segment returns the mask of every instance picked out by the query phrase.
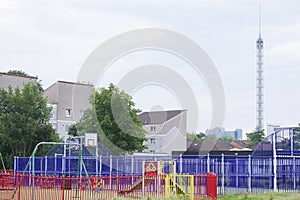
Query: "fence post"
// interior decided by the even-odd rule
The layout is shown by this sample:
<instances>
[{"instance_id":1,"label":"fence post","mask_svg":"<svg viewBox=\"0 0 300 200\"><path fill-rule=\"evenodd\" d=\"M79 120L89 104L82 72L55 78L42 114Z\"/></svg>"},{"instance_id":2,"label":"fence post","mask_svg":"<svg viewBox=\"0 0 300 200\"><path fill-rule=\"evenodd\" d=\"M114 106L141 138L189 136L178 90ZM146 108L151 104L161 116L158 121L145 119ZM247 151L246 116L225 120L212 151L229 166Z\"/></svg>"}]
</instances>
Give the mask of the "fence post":
<instances>
[{"instance_id":1,"label":"fence post","mask_svg":"<svg viewBox=\"0 0 300 200\"><path fill-rule=\"evenodd\" d=\"M131 158L131 184L135 183L134 182L134 177L133 179L134 171L134 155L132 155Z\"/></svg>"},{"instance_id":2,"label":"fence post","mask_svg":"<svg viewBox=\"0 0 300 200\"><path fill-rule=\"evenodd\" d=\"M110 155L110 169L109 173L110 179L109 178L110 182L110 189L112 189L112 155Z\"/></svg>"},{"instance_id":3,"label":"fence post","mask_svg":"<svg viewBox=\"0 0 300 200\"><path fill-rule=\"evenodd\" d=\"M293 157L293 188L295 191L296 187L296 168L295 163L296 161L294 155Z\"/></svg>"},{"instance_id":4,"label":"fence post","mask_svg":"<svg viewBox=\"0 0 300 200\"><path fill-rule=\"evenodd\" d=\"M221 167L222 181L221 192L224 196L225 192L225 185L224 187L225 179L225 173L224 158L224 154L222 153Z\"/></svg>"},{"instance_id":5,"label":"fence post","mask_svg":"<svg viewBox=\"0 0 300 200\"><path fill-rule=\"evenodd\" d=\"M55 157L54 164L54 171L56 172L54 172L56 176L57 166L57 154L55 152L55 156L53 157Z\"/></svg>"},{"instance_id":6,"label":"fence post","mask_svg":"<svg viewBox=\"0 0 300 200\"><path fill-rule=\"evenodd\" d=\"M144 178L145 172L145 161L143 161L142 164L142 198L146 197L145 196L145 176Z\"/></svg>"},{"instance_id":7,"label":"fence post","mask_svg":"<svg viewBox=\"0 0 300 200\"><path fill-rule=\"evenodd\" d=\"M99 165L101 166L99 166L100 176L102 176L102 155L100 155L100 161Z\"/></svg>"},{"instance_id":8,"label":"fence post","mask_svg":"<svg viewBox=\"0 0 300 200\"><path fill-rule=\"evenodd\" d=\"M132 154L131 159L131 174L133 177L134 169L134 158Z\"/></svg>"},{"instance_id":9,"label":"fence post","mask_svg":"<svg viewBox=\"0 0 300 200\"><path fill-rule=\"evenodd\" d=\"M31 158L29 158L30 162L28 170L29 170L28 172L29 176L31 174L32 162ZM32 181L30 177L29 179L29 184L31 187L31 181Z\"/></svg>"},{"instance_id":10,"label":"fence post","mask_svg":"<svg viewBox=\"0 0 300 200\"><path fill-rule=\"evenodd\" d=\"M119 174L119 159L116 159L116 167L117 177Z\"/></svg>"},{"instance_id":11,"label":"fence post","mask_svg":"<svg viewBox=\"0 0 300 200\"><path fill-rule=\"evenodd\" d=\"M238 156L236 152L235 154L236 157L235 160L236 176L236 188L240 187L239 186L239 165L238 164L239 160L237 156Z\"/></svg>"},{"instance_id":12,"label":"fence post","mask_svg":"<svg viewBox=\"0 0 300 200\"><path fill-rule=\"evenodd\" d=\"M183 170L182 166L182 162L183 162L182 158L182 154L180 154L180 158L179 162L180 160L179 167L179 171L181 175L182 173L182 168Z\"/></svg>"},{"instance_id":13,"label":"fence post","mask_svg":"<svg viewBox=\"0 0 300 200\"><path fill-rule=\"evenodd\" d=\"M64 143L63 147L63 151L62 162L61 161L62 165L62 175L64 175L66 171L66 146Z\"/></svg>"},{"instance_id":14,"label":"fence post","mask_svg":"<svg viewBox=\"0 0 300 200\"><path fill-rule=\"evenodd\" d=\"M65 179L63 175L62 179L62 183L61 187L62 191L62 200L64 200L64 196L65 190L64 192L65 188Z\"/></svg>"},{"instance_id":15,"label":"fence post","mask_svg":"<svg viewBox=\"0 0 300 200\"><path fill-rule=\"evenodd\" d=\"M44 173L46 176L47 172L47 165L48 159L47 161L47 156L45 156L45 160Z\"/></svg>"},{"instance_id":16,"label":"fence post","mask_svg":"<svg viewBox=\"0 0 300 200\"><path fill-rule=\"evenodd\" d=\"M277 190L277 159L276 144L276 133L277 132L273 133L273 164L274 180L273 178L274 182L273 180L274 184L273 182L274 186L274 192L278 191Z\"/></svg>"},{"instance_id":17,"label":"fence post","mask_svg":"<svg viewBox=\"0 0 300 200\"><path fill-rule=\"evenodd\" d=\"M252 164L251 166L251 155L248 155L248 187L249 193L253 192L251 190L252 185L251 187L251 172L252 174L251 168Z\"/></svg>"},{"instance_id":18,"label":"fence post","mask_svg":"<svg viewBox=\"0 0 300 200\"><path fill-rule=\"evenodd\" d=\"M18 157L14 156L14 174L16 174L16 166L17 160L16 162L17 158Z\"/></svg>"},{"instance_id":19,"label":"fence post","mask_svg":"<svg viewBox=\"0 0 300 200\"><path fill-rule=\"evenodd\" d=\"M17 190L18 194L17 199L20 200L22 199L20 198L21 196L21 182L20 184L21 179L20 176L24 177L23 176L25 175L18 174L17 177L18 182L17 185Z\"/></svg>"},{"instance_id":20,"label":"fence post","mask_svg":"<svg viewBox=\"0 0 300 200\"><path fill-rule=\"evenodd\" d=\"M42 175L43 171L43 157L40 157L40 173L39 171L40 175Z\"/></svg>"},{"instance_id":21,"label":"fence post","mask_svg":"<svg viewBox=\"0 0 300 200\"><path fill-rule=\"evenodd\" d=\"M207 172L210 172L210 154L208 154L207 157Z\"/></svg>"},{"instance_id":22,"label":"fence post","mask_svg":"<svg viewBox=\"0 0 300 200\"><path fill-rule=\"evenodd\" d=\"M98 162L99 154L99 150L98 143L96 143L96 148L95 146L96 152L96 160L95 158L96 170L95 168L96 173L95 173L97 177L99 175L98 171L99 173L98 166Z\"/></svg>"},{"instance_id":23,"label":"fence post","mask_svg":"<svg viewBox=\"0 0 300 200\"><path fill-rule=\"evenodd\" d=\"M95 169L95 175L98 176L99 175L98 172L99 172L98 167L98 156L96 156L95 161L95 166L96 164Z\"/></svg>"},{"instance_id":24,"label":"fence post","mask_svg":"<svg viewBox=\"0 0 300 200\"><path fill-rule=\"evenodd\" d=\"M69 148L68 155L68 161L69 159L68 166L69 176L71 176L71 163L72 159L71 152L71 148Z\"/></svg>"},{"instance_id":25,"label":"fence post","mask_svg":"<svg viewBox=\"0 0 300 200\"><path fill-rule=\"evenodd\" d=\"M32 176L31 174L32 178L32 184L31 182L32 186L32 200L34 200L35 190L35 182L34 184L35 178L34 172L35 164L34 163L35 159L34 154L33 152L32 161L32 170L31 168L32 172Z\"/></svg>"}]
</instances>

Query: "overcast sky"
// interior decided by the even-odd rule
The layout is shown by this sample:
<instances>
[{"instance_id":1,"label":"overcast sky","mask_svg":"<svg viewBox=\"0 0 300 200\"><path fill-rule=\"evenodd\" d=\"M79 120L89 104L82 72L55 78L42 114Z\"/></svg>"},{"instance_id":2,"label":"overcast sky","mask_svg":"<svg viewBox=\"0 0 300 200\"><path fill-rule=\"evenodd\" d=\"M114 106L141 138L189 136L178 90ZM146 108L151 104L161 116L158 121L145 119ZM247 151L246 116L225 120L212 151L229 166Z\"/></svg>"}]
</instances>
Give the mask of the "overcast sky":
<instances>
[{"instance_id":1,"label":"overcast sky","mask_svg":"<svg viewBox=\"0 0 300 200\"><path fill-rule=\"evenodd\" d=\"M55 0L50 1L28 0L19 1L11 0L0 0L0 71L4 72L13 69L23 70L31 75L37 75L45 88L49 86L58 80L75 81L82 65L90 53L97 47L110 38L121 33L135 29L146 28L156 28L172 30L184 35L195 41L203 48L213 61L222 79L226 97L226 110L224 126L227 130L241 128L246 132L255 129L256 54L255 43L258 36L258 9L260 2L262 6L262 35L265 45L264 52L265 128L267 123L275 123L284 126L294 126L299 123L300 105L300 86L299 82L300 68L300 1L294 0L267 0L263 1L247 0L213 0L179 1L172 0L158 1L125 0L119 1L111 1ZM146 51L140 54L134 53L117 61L104 78L97 85L104 86L110 82L117 82L129 67L152 63L167 65L176 69L184 65L184 70L180 71L195 91L199 106L200 117L198 126L196 131L203 131L210 126L211 114L211 106L209 93L202 80L188 80L193 76L193 72L189 71L189 66L176 58L161 52ZM145 111L159 109L176 109L180 107L170 93L162 87L144 87L132 94L138 107ZM122 68L123 72L119 72L120 66L128 66Z\"/></svg>"}]
</instances>

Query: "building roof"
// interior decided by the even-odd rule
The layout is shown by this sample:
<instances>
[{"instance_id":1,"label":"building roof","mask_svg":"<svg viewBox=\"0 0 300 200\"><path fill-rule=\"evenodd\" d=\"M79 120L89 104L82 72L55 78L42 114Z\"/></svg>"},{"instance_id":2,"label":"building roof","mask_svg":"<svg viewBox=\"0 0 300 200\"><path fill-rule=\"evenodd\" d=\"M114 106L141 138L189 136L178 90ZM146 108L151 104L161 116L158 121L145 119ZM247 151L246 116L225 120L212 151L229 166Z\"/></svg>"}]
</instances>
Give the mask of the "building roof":
<instances>
[{"instance_id":1,"label":"building roof","mask_svg":"<svg viewBox=\"0 0 300 200\"><path fill-rule=\"evenodd\" d=\"M169 120L182 113L182 112L186 112L186 110L170 110L168 111L157 111L143 112L138 116L144 124L161 124Z\"/></svg>"},{"instance_id":2,"label":"building roof","mask_svg":"<svg viewBox=\"0 0 300 200\"><path fill-rule=\"evenodd\" d=\"M250 145L249 144L243 141L233 141L229 143L235 148L241 149L246 148Z\"/></svg>"},{"instance_id":3,"label":"building roof","mask_svg":"<svg viewBox=\"0 0 300 200\"><path fill-rule=\"evenodd\" d=\"M89 87L93 87L94 86L90 84L80 83L65 81L60 81L60 80L56 82L51 85L47 88L45 89L44 93L48 90L54 86L59 83L73 85L80 85Z\"/></svg>"},{"instance_id":4,"label":"building roof","mask_svg":"<svg viewBox=\"0 0 300 200\"><path fill-rule=\"evenodd\" d=\"M57 81L57 83L62 83L67 84L78 85L89 86L92 87L90 86L94 87L93 86L92 84L84 83L73 82L65 81L59 81L61 80Z\"/></svg>"},{"instance_id":5,"label":"building roof","mask_svg":"<svg viewBox=\"0 0 300 200\"><path fill-rule=\"evenodd\" d=\"M238 145L234 142L218 141L204 141L202 142L191 142L188 144L188 148L187 151L190 152L203 152L220 151L252 151L252 149L241 146L243 145Z\"/></svg>"},{"instance_id":6,"label":"building roof","mask_svg":"<svg viewBox=\"0 0 300 200\"><path fill-rule=\"evenodd\" d=\"M229 143L222 141L206 141L202 142L191 142L188 146L188 147L187 151L192 152L202 152L219 151L229 151L232 147Z\"/></svg>"}]
</instances>

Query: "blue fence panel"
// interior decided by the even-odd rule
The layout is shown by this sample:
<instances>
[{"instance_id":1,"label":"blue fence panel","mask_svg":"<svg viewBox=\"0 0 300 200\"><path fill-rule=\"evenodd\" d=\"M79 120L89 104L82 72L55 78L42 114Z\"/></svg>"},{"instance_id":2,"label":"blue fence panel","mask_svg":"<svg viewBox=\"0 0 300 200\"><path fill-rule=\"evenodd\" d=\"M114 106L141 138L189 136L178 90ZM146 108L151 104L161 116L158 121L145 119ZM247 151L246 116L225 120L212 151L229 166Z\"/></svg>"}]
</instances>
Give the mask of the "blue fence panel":
<instances>
[{"instance_id":1,"label":"blue fence panel","mask_svg":"<svg viewBox=\"0 0 300 200\"><path fill-rule=\"evenodd\" d=\"M29 158L25 157L18 157L15 159L16 165L16 172L19 173L23 173L23 172L25 169L27 170L24 172L29 173L30 170L29 165L27 169L26 168L26 166L29 161Z\"/></svg>"},{"instance_id":2,"label":"blue fence panel","mask_svg":"<svg viewBox=\"0 0 300 200\"><path fill-rule=\"evenodd\" d=\"M269 156L232 156L212 155L200 156L148 156L101 156L97 158L92 156L83 156L83 162L89 175L140 175L143 171L143 162L148 161L164 161L164 173L169 173L171 166L169 161L176 161L176 172L192 174L204 174L209 171L217 174L218 178L219 194L239 192L254 192L256 193L270 191L274 191L274 158ZM285 191L300 190L300 157L283 156L281 155L277 157L276 178L278 191ZM40 158L35 158L35 174L79 176L80 170L78 167L78 156L71 156L64 158L59 155ZM15 169L17 173L23 173L29 158L16 157L15 160ZM31 173L31 166L29 166L25 173ZM86 175L82 167L81 174Z\"/></svg>"},{"instance_id":3,"label":"blue fence panel","mask_svg":"<svg viewBox=\"0 0 300 200\"><path fill-rule=\"evenodd\" d=\"M104 156L106 157L102 157L101 168L102 171L101 172L102 175L110 175L110 157L108 156Z\"/></svg>"}]
</instances>

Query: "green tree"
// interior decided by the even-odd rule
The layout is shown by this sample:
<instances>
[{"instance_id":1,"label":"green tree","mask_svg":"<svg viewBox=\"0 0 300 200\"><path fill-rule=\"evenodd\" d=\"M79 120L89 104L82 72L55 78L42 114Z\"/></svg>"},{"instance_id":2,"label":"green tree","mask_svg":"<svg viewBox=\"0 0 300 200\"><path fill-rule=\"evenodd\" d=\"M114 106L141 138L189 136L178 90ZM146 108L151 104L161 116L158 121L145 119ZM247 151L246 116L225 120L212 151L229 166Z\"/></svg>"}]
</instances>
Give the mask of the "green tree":
<instances>
[{"instance_id":1,"label":"green tree","mask_svg":"<svg viewBox=\"0 0 300 200\"><path fill-rule=\"evenodd\" d=\"M132 100L132 97L124 92L119 90L114 84L110 84L108 88L100 88L100 90L94 92L90 99L92 105L92 109L88 109L78 123L76 123L69 133L73 135L82 135L86 132L97 132L98 136L98 141L110 149L113 153L118 154L131 153L135 151L140 151L146 148L145 147L142 142L146 141L145 132L142 125L142 121L139 119L137 113L141 111L133 107L136 105Z\"/></svg>"},{"instance_id":2,"label":"green tree","mask_svg":"<svg viewBox=\"0 0 300 200\"><path fill-rule=\"evenodd\" d=\"M205 134L201 132L199 134L192 132L194 133L187 133L187 141L194 142L200 142L205 140L206 139L206 135Z\"/></svg>"},{"instance_id":3,"label":"green tree","mask_svg":"<svg viewBox=\"0 0 300 200\"><path fill-rule=\"evenodd\" d=\"M218 137L214 134L207 134L205 140L206 141L214 141L218 140Z\"/></svg>"},{"instance_id":4,"label":"green tree","mask_svg":"<svg viewBox=\"0 0 300 200\"><path fill-rule=\"evenodd\" d=\"M29 75L25 72L21 70L9 70L7 73L7 74L21 76L28 77Z\"/></svg>"},{"instance_id":5,"label":"green tree","mask_svg":"<svg viewBox=\"0 0 300 200\"><path fill-rule=\"evenodd\" d=\"M300 123L297 125L299 126L294 129L294 135L293 133L294 137L293 140L294 138L294 148L299 150L300 148Z\"/></svg>"},{"instance_id":6,"label":"green tree","mask_svg":"<svg viewBox=\"0 0 300 200\"><path fill-rule=\"evenodd\" d=\"M71 125L69 128L68 135L73 136L79 136L77 129L75 124Z\"/></svg>"},{"instance_id":7,"label":"green tree","mask_svg":"<svg viewBox=\"0 0 300 200\"><path fill-rule=\"evenodd\" d=\"M253 146L259 144L264 138L264 130L256 130L258 129L254 130L253 132L249 133L246 134L248 139L250 142L250 146Z\"/></svg>"},{"instance_id":8,"label":"green tree","mask_svg":"<svg viewBox=\"0 0 300 200\"><path fill-rule=\"evenodd\" d=\"M7 73L7 74L12 75L27 77L30 77L30 75L28 75L25 71L19 70L9 70ZM44 90L40 81L38 82L37 83L39 87L39 91L41 92L45 91Z\"/></svg>"},{"instance_id":9,"label":"green tree","mask_svg":"<svg viewBox=\"0 0 300 200\"><path fill-rule=\"evenodd\" d=\"M232 137L230 136L221 136L223 137L219 137L219 138L220 141L231 142L236 140Z\"/></svg>"},{"instance_id":10,"label":"green tree","mask_svg":"<svg viewBox=\"0 0 300 200\"><path fill-rule=\"evenodd\" d=\"M21 91L19 88L14 89L10 88L6 91L2 89L0 91L0 149L8 167L12 167L13 156L29 156L32 152L36 144L42 141L55 141L59 140L52 127L49 123L51 109L47 107L46 101L43 97L40 91L40 84L36 83L27 83ZM47 151L44 147L42 151ZM38 154L42 152L38 152Z\"/></svg>"}]
</instances>

